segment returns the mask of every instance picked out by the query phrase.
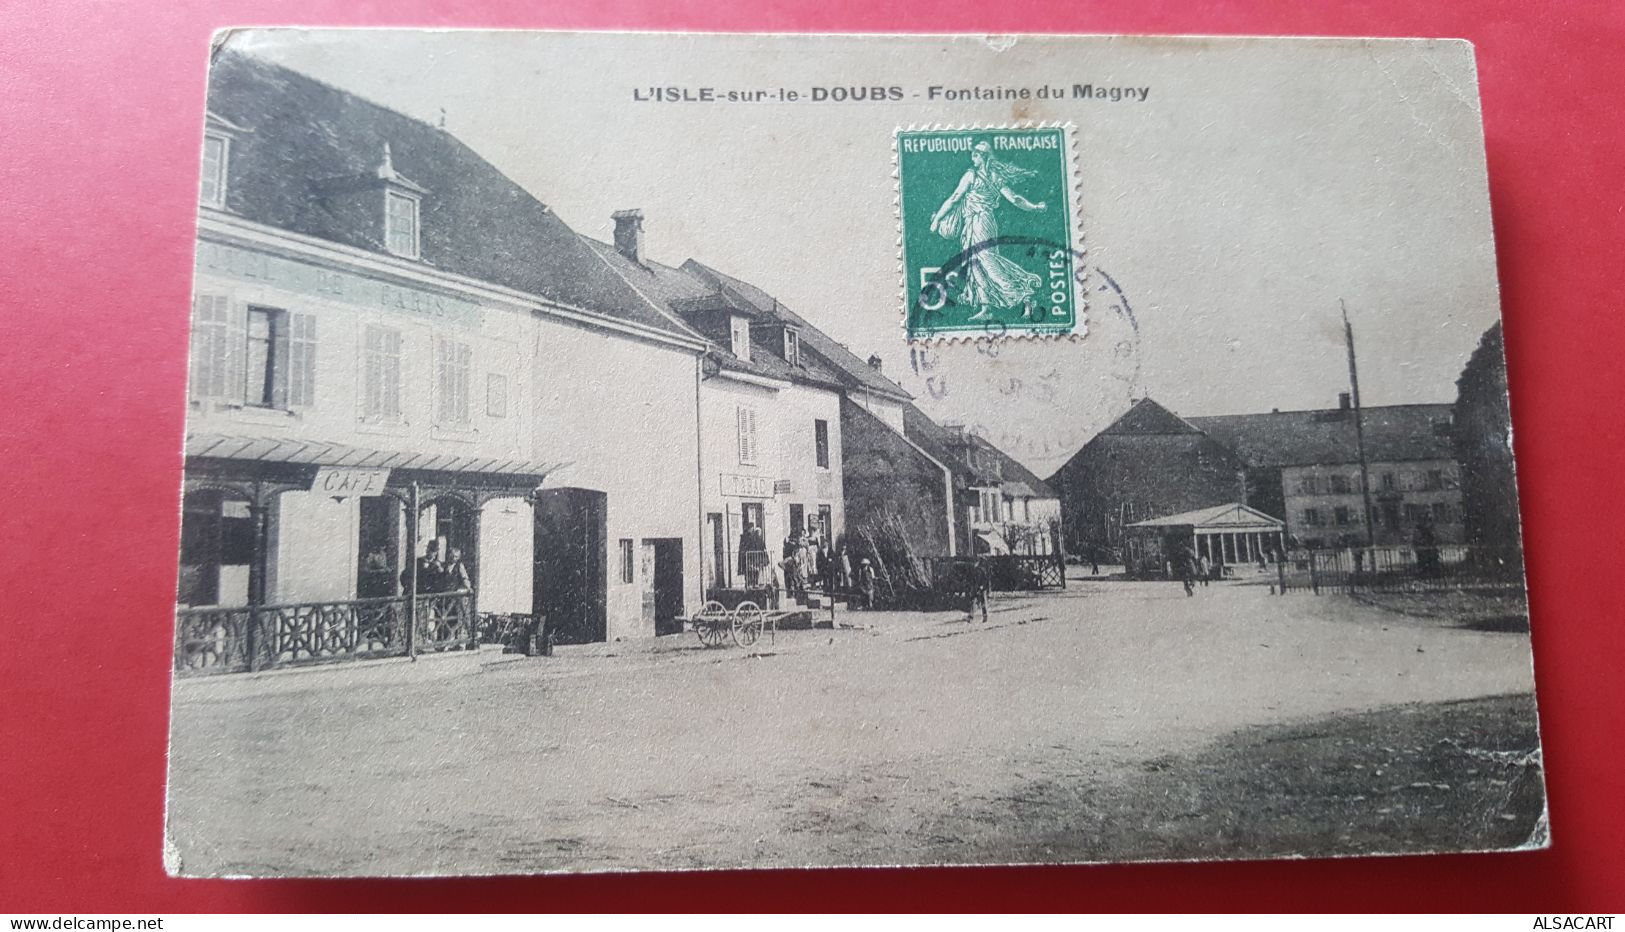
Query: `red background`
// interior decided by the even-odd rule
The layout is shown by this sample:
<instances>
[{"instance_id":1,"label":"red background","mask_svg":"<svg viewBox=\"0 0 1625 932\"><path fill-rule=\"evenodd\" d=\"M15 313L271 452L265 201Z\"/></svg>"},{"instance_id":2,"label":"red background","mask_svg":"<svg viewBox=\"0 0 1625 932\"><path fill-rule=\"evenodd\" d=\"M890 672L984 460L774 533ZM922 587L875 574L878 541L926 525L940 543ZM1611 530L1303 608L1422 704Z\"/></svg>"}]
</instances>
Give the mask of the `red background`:
<instances>
[{"instance_id":1,"label":"red background","mask_svg":"<svg viewBox=\"0 0 1625 932\"><path fill-rule=\"evenodd\" d=\"M1343 4L1006 0L908 6L871 0L798 0L738 11L721 2L445 2L148 3L77 0L50 5L0 1L0 452L0 911L739 909L1395 910L1592 911L1625 906L1625 677L1622 673L1620 434L1622 229L1625 225L1620 90L1625 87L1625 15L1612 3L1376 0ZM246 23L803 31L1079 32L1465 36L1477 45L1529 555L1536 658L1555 848L1526 854L1201 865L842 871L421 881L185 881L166 878L161 865L167 698L187 321L206 45L213 28Z\"/></svg>"}]
</instances>

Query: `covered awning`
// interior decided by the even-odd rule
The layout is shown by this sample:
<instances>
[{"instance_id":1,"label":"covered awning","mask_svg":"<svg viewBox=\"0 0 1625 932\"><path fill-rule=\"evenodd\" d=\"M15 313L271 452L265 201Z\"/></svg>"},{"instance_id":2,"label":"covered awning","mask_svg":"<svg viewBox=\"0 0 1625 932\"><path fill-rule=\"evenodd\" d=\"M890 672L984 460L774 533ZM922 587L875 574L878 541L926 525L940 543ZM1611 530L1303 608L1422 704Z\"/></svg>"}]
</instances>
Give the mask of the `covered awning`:
<instances>
[{"instance_id":1,"label":"covered awning","mask_svg":"<svg viewBox=\"0 0 1625 932\"><path fill-rule=\"evenodd\" d=\"M1284 522L1258 510L1240 503L1229 503L1133 523L1127 526L1138 528L1159 528L1169 530L1189 528L1201 533L1267 532L1278 532L1284 530Z\"/></svg>"},{"instance_id":2,"label":"covered awning","mask_svg":"<svg viewBox=\"0 0 1625 932\"><path fill-rule=\"evenodd\" d=\"M396 487L416 479L438 484L470 489L532 489L540 485L547 475L568 464L496 457L364 448L338 442L201 433L188 433L184 444L188 475L199 471L210 474L253 475L274 480L307 477L319 468L390 471L389 485Z\"/></svg>"}]
</instances>

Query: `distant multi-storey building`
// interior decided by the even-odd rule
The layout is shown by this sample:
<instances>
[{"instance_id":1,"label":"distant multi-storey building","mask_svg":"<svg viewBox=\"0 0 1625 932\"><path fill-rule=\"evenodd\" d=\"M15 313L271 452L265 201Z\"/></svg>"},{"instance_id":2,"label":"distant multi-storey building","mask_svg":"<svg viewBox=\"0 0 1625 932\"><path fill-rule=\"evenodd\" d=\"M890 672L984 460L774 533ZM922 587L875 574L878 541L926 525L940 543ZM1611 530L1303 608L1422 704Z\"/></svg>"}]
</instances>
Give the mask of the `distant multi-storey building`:
<instances>
[{"instance_id":1,"label":"distant multi-storey building","mask_svg":"<svg viewBox=\"0 0 1625 932\"><path fill-rule=\"evenodd\" d=\"M1461 472L1452 450L1452 406L1431 404L1365 407L1360 411L1369 489L1368 509L1353 409L1345 395L1338 408L1182 419L1151 399L1143 399L1084 446L1049 480L1061 495L1070 547L1118 552L1127 524L1214 506L1241 503L1284 521L1287 546L1314 548L1353 545L1411 543L1419 527L1429 527L1438 543L1462 541Z\"/></svg>"}]
</instances>

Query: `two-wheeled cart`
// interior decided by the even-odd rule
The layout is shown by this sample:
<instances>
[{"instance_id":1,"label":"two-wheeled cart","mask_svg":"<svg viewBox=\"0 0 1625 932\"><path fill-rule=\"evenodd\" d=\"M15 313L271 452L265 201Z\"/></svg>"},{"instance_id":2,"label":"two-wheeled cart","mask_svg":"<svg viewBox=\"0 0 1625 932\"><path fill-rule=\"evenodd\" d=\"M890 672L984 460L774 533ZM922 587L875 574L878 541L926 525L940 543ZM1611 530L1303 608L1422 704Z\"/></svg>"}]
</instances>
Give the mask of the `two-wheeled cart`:
<instances>
[{"instance_id":1,"label":"two-wheeled cart","mask_svg":"<svg viewBox=\"0 0 1625 932\"><path fill-rule=\"evenodd\" d=\"M749 647L757 641L765 629L770 629L775 640L778 620L786 613L765 610L753 601L743 601L731 610L718 601L708 602L688 620L700 641L707 648L724 646L729 639L741 647Z\"/></svg>"}]
</instances>

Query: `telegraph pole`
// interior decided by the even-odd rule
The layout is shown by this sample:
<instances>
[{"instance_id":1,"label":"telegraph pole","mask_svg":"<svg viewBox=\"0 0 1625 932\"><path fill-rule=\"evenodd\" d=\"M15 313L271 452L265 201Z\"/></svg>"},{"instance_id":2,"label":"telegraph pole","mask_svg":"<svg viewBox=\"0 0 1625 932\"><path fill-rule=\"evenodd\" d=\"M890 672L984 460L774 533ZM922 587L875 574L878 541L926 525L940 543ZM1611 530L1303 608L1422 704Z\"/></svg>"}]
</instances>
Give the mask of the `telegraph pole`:
<instances>
[{"instance_id":1,"label":"telegraph pole","mask_svg":"<svg viewBox=\"0 0 1625 932\"><path fill-rule=\"evenodd\" d=\"M1353 412L1360 469L1360 480L1364 511L1364 522L1368 547L1375 547L1375 517L1372 507L1369 477L1369 468L1363 433L1363 422L1353 330L1344 301L1340 297L1339 301L1344 322Z\"/></svg>"}]
</instances>

